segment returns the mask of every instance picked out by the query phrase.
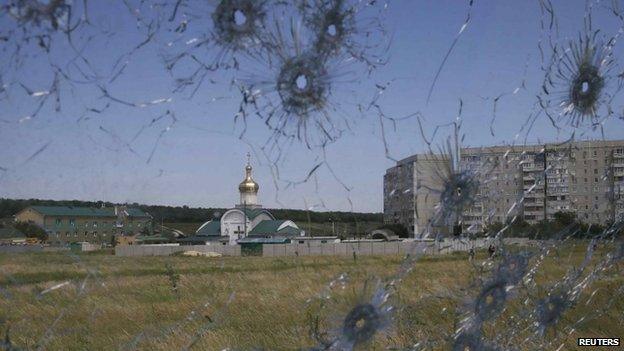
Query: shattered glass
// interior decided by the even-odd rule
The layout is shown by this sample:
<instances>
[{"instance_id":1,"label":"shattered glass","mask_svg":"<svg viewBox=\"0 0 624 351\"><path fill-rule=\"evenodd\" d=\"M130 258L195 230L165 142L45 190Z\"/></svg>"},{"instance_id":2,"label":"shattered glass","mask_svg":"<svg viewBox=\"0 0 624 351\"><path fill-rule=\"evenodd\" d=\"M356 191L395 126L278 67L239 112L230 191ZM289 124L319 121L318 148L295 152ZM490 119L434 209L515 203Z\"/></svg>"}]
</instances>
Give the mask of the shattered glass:
<instances>
[{"instance_id":1,"label":"shattered glass","mask_svg":"<svg viewBox=\"0 0 624 351\"><path fill-rule=\"evenodd\" d=\"M384 195L412 201L404 210L412 214L410 247L381 271L368 271L354 249L337 266L341 272L333 281L312 272L325 264L296 256L258 265L263 268L307 274L310 283L291 297L272 291L262 298L241 289L244 269L225 257L198 272L175 256L163 267L151 267L147 259L119 271L102 265L92 256L65 251L49 263L74 268L75 274L60 272L51 280L40 280L25 262L0 255L1 349L62 349L64 343L98 348L78 336L105 313L97 304L123 287L122 276L160 276L144 284L147 296L119 296L120 300L151 299L150 290L163 294L182 316L172 321L156 307L150 313L163 323L135 322L139 327L110 335L107 346L122 349L209 349L218 345L228 350L269 350L266 339L253 335L239 344L231 326L252 329L259 326L230 318L234 313L254 317L271 311L254 312L254 299L268 305L284 299L306 299L289 317L298 343L280 349L323 350L389 349L396 350L563 350L608 318L621 326L604 333L623 332L624 168L613 153L589 175L560 172L561 167L577 162L575 142L606 141L624 136L624 110L621 36L624 31L624 4L617 0L558 1L540 0L502 4L473 1L424 2L361 0L0 0L0 197L63 197L68 188L76 198L101 198L118 203L163 202L186 204L186 198L203 207L231 175L228 161L250 151L266 179L266 201L274 207L300 207L309 212L334 210L380 212ZM584 183L609 183L604 193L598 193L586 215L608 202L611 220L582 226L575 222L547 231L538 226L550 201L564 212L575 209L569 191ZM427 262L465 254L471 264L454 278L449 287L422 287L414 277ZM402 168L414 182L390 181L382 187L383 172L414 153L420 156L414 169ZM533 231L525 246L507 244L520 229ZM441 301L449 303L433 317L421 315ZM37 324L39 335L25 335L19 330L30 323ZM425 319L442 320L434 333L424 329ZM555 198L543 200L540 190L554 187ZM200 274L210 280L190 284L191 274ZM519 171L516 178L507 177L509 168ZM184 294L195 295L194 301L183 300ZM233 273L231 281L217 274ZM417 301L407 295L418 290ZM189 189L191 184L211 190ZM218 202L230 195L214 195Z\"/></svg>"}]
</instances>

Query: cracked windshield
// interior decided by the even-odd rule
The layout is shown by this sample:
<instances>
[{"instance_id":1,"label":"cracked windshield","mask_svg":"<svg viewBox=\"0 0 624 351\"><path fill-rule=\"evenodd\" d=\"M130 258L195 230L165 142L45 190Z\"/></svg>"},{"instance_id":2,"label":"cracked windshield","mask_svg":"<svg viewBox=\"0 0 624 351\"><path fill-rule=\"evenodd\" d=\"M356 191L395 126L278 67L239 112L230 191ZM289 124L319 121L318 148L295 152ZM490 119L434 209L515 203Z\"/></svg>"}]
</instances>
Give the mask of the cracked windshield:
<instances>
[{"instance_id":1,"label":"cracked windshield","mask_svg":"<svg viewBox=\"0 0 624 351\"><path fill-rule=\"evenodd\" d=\"M455 350L460 351L621 350L624 325L624 0L0 0L0 350L188 350L247 351Z\"/></svg>"}]
</instances>

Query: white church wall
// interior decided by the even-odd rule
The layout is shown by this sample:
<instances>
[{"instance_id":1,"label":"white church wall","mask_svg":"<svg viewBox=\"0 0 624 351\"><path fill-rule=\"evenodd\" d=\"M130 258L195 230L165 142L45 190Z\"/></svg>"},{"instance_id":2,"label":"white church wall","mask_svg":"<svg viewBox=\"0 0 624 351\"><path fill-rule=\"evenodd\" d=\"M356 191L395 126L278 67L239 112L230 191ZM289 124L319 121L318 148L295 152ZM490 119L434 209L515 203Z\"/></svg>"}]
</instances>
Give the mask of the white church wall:
<instances>
[{"instance_id":1,"label":"white church wall","mask_svg":"<svg viewBox=\"0 0 624 351\"><path fill-rule=\"evenodd\" d=\"M237 245L236 241L241 238L245 237L245 224L246 218L242 211L237 209L233 209L228 211L222 216L221 221L221 235L229 237L229 245ZM251 226L251 222L247 222L247 226Z\"/></svg>"},{"instance_id":2,"label":"white church wall","mask_svg":"<svg viewBox=\"0 0 624 351\"><path fill-rule=\"evenodd\" d=\"M255 193L251 193L248 192L244 193L240 193L240 204L255 205L257 204L257 194Z\"/></svg>"}]
</instances>

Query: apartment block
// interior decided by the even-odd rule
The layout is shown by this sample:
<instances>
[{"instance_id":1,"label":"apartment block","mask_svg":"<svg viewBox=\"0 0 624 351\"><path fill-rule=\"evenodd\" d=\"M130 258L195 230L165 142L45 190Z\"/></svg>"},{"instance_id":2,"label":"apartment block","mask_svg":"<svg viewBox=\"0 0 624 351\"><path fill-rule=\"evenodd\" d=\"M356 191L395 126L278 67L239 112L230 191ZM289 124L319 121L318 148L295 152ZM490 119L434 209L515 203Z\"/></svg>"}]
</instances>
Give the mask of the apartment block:
<instances>
[{"instance_id":1,"label":"apartment block","mask_svg":"<svg viewBox=\"0 0 624 351\"><path fill-rule=\"evenodd\" d=\"M405 159L398 161L396 166L388 169L384 177L384 224L400 224L405 226L410 236L414 237L414 233L420 233L432 223L439 196L435 190L442 185L436 171L446 165L447 159L436 157L432 155L414 155ZM434 223L433 223L435 230L447 230Z\"/></svg>"},{"instance_id":2,"label":"apartment block","mask_svg":"<svg viewBox=\"0 0 624 351\"><path fill-rule=\"evenodd\" d=\"M574 212L581 221L601 225L624 218L624 140L612 141L580 141L555 144L512 146L497 146L461 149L461 168L472 172L479 181L479 192L472 206L463 211L462 224L465 231L476 232L483 231L488 224L505 221L515 217L521 218L532 224L548 219L553 219L556 213L561 211ZM384 177L384 222L404 225L413 233L431 223L433 214L439 202L439 194L427 187L422 187L422 182L441 183L438 171L448 159L429 155L414 155L398 162L396 166L388 169ZM442 233L448 232L448 228L432 226L431 231Z\"/></svg>"}]
</instances>

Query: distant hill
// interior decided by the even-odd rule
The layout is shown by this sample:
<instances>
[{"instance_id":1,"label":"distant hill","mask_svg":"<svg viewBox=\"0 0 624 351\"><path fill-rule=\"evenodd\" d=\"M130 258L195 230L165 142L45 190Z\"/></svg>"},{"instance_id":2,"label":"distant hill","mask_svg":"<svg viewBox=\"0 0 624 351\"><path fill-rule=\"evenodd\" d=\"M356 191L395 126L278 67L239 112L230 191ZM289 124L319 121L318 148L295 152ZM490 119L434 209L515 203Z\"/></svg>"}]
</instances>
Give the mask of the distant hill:
<instances>
[{"instance_id":1,"label":"distant hill","mask_svg":"<svg viewBox=\"0 0 624 351\"><path fill-rule=\"evenodd\" d=\"M382 222L382 213L365 213L336 211L328 212L321 212L291 209L269 209L277 218L290 219L296 222L319 223L335 222L340 223L375 222ZM146 205L135 203L123 204L132 207L137 207L147 212L153 216L155 220L170 223L202 222L211 219L217 214L222 214L228 209L224 208L194 208L186 206L174 206ZM69 200L14 199L10 199L0 198L0 218L11 217L26 207L34 205L92 207L122 205L108 202Z\"/></svg>"}]
</instances>

